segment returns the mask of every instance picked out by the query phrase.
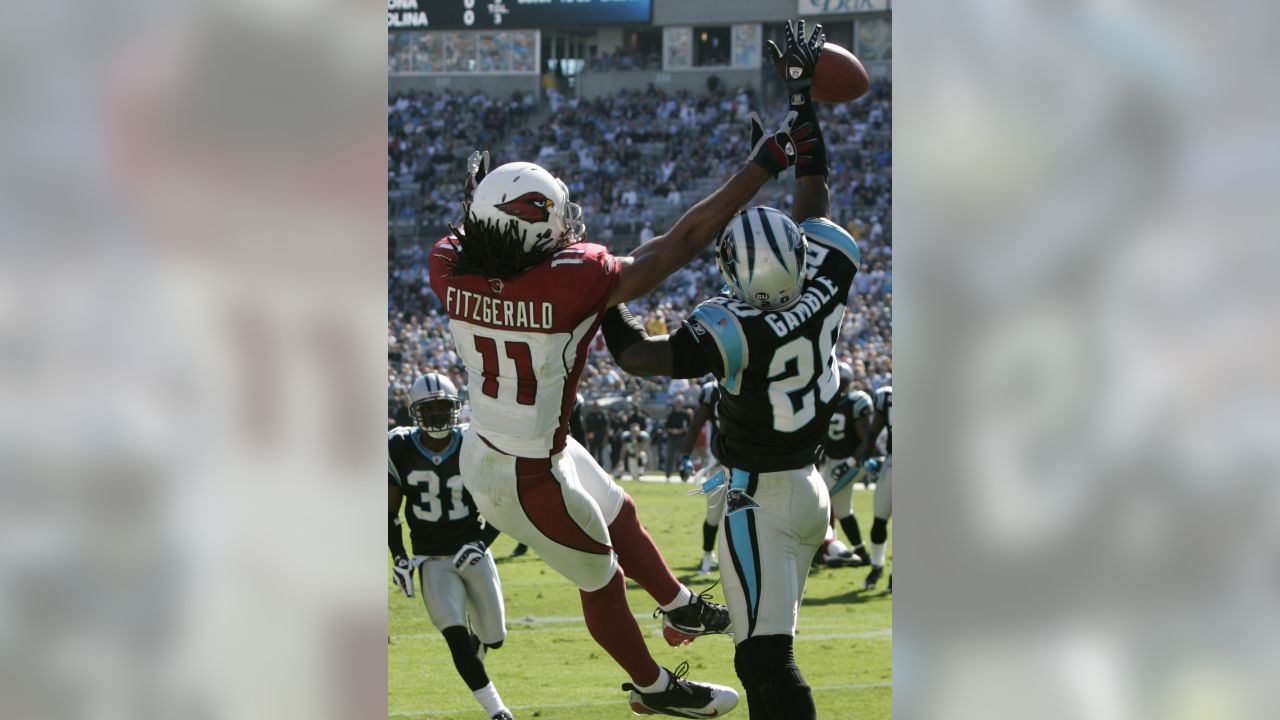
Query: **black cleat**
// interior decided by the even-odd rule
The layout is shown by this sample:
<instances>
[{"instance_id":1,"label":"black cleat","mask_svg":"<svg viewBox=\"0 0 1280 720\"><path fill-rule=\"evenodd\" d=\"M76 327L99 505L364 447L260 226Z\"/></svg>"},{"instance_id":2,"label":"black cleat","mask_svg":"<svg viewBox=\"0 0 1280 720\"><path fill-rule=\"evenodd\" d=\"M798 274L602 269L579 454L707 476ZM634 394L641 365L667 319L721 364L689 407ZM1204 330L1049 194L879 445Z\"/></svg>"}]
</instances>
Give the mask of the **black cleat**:
<instances>
[{"instance_id":1,"label":"black cleat","mask_svg":"<svg viewBox=\"0 0 1280 720\"><path fill-rule=\"evenodd\" d=\"M509 558L516 558L520 557L524 555L528 552L528 546L522 543L519 543L510 555Z\"/></svg>"},{"instance_id":2,"label":"black cleat","mask_svg":"<svg viewBox=\"0 0 1280 720\"><path fill-rule=\"evenodd\" d=\"M857 562L857 566L871 565L871 561L870 556L864 545L860 545L851 552Z\"/></svg>"},{"instance_id":3,"label":"black cleat","mask_svg":"<svg viewBox=\"0 0 1280 720\"><path fill-rule=\"evenodd\" d=\"M735 708L739 699L737 692L726 686L688 681L684 679L688 671L688 662L682 662L674 672L669 671L670 678L666 690L649 693L641 693L630 683L622 684L622 690L631 692L629 702L633 712L638 715L665 715L686 718L713 718L722 716Z\"/></svg>"},{"instance_id":4,"label":"black cleat","mask_svg":"<svg viewBox=\"0 0 1280 720\"><path fill-rule=\"evenodd\" d=\"M663 616L663 635L670 646L674 647L691 643L698 636L709 634L720 634L729 632L731 620L727 606L710 601L711 595L709 589L696 596L685 606L669 611L663 611L660 607L654 611L654 617Z\"/></svg>"},{"instance_id":5,"label":"black cleat","mask_svg":"<svg viewBox=\"0 0 1280 720\"><path fill-rule=\"evenodd\" d=\"M514 717L510 711L504 709L495 714L491 716L490 720L514 720Z\"/></svg>"},{"instance_id":6,"label":"black cleat","mask_svg":"<svg viewBox=\"0 0 1280 720\"><path fill-rule=\"evenodd\" d=\"M884 570L883 566L873 566L864 583L864 591L869 591L874 589L882 575Z\"/></svg>"}]
</instances>

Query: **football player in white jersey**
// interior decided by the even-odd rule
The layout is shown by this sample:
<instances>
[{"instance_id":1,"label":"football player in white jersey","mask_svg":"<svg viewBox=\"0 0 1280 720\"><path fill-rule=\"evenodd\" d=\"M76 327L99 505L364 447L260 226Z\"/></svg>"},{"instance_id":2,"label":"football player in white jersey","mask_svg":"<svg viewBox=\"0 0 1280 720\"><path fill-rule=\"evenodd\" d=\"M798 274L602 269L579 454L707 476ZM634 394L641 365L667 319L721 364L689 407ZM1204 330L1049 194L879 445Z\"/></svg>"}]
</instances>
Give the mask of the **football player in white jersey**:
<instances>
[{"instance_id":1,"label":"football player in white jersey","mask_svg":"<svg viewBox=\"0 0 1280 720\"><path fill-rule=\"evenodd\" d=\"M389 545L393 560L393 580L407 597L414 597L414 570L420 573L422 594L430 619L446 640L457 671L492 720L513 720L486 671L482 660L486 651L500 647L506 636L504 603L497 569L487 547L499 533L479 518L474 505L463 486L459 468L459 452L463 430L459 423L461 404L456 387L443 375L432 373L418 377L410 389L409 413L416 426L394 428L388 435ZM405 551L398 515L405 500L405 515L411 530L412 558Z\"/></svg>"},{"instance_id":2,"label":"football player in white jersey","mask_svg":"<svg viewBox=\"0 0 1280 720\"><path fill-rule=\"evenodd\" d=\"M488 171L484 155L472 156L472 193L464 204L464 226L438 243L429 254L430 284L445 306L457 353L468 370L473 418L461 451L464 482L482 513L580 588L587 631L631 677L629 703L637 713L698 717L722 715L737 706L737 693L728 687L686 681L687 663L673 673L657 665L627 604L623 571L659 602L668 643L681 644L701 634L729 631L727 609L695 594L676 579L637 517L634 503L569 433L569 415L590 342L606 308L647 294L674 271L702 252L729 219L769 180L804 156L806 126L791 127L796 116L790 114L777 132L766 135L753 114L753 131L760 135L745 165L717 190L686 212L668 232L644 244L627 257L616 257L600 246L586 242L580 207L571 202L565 184L538 165L516 161Z\"/></svg>"},{"instance_id":3,"label":"football player in white jersey","mask_svg":"<svg viewBox=\"0 0 1280 720\"><path fill-rule=\"evenodd\" d=\"M752 720L817 720L812 693L794 659L793 646L800 604L811 560L829 528L829 496L815 464L836 399L839 382L835 347L860 257L854 239L830 219L826 155L808 87L826 39L820 25L805 39L801 20L799 35L787 24L787 51L778 55L793 111L817 141L805 163L797 163L794 219L775 209L758 206L745 209L728 224L718 242L718 265L732 296L712 298L698 305L682 328L667 336L650 337L623 305L610 310L604 324L605 340L619 365L631 374L692 378L711 372L721 389L717 415L720 428L712 447L728 478L720 550L723 583L734 627L735 667L746 691Z\"/></svg>"},{"instance_id":4,"label":"football player in white jersey","mask_svg":"<svg viewBox=\"0 0 1280 720\"><path fill-rule=\"evenodd\" d=\"M874 402L875 417L858 450L853 458L863 466L876 481L876 485L873 502L874 514L873 524L870 533L870 563L872 567L864 583L864 590L872 590L883 575L888 534L888 523L892 513L892 425L891 421L892 399L892 386L884 386L875 391ZM877 458L879 438L882 433L886 435L885 448L886 455L882 464ZM890 576L888 591L892 592L892 576Z\"/></svg>"}]
</instances>

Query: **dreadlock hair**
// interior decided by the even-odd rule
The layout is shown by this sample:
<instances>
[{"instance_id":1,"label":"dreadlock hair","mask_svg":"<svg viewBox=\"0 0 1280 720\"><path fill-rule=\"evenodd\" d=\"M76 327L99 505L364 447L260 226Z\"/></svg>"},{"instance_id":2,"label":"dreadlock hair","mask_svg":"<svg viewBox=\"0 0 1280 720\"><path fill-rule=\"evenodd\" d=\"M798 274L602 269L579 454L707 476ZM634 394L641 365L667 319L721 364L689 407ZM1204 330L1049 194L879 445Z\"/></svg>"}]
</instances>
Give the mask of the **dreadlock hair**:
<instances>
[{"instance_id":1,"label":"dreadlock hair","mask_svg":"<svg viewBox=\"0 0 1280 720\"><path fill-rule=\"evenodd\" d=\"M505 280L520 274L550 257L558 248L550 244L532 252L525 251L523 243L528 230L522 230L514 218L504 222L479 219L475 214L467 213L461 234L451 223L450 230L458 240L458 258L452 263L450 276L477 275L488 278Z\"/></svg>"}]
</instances>

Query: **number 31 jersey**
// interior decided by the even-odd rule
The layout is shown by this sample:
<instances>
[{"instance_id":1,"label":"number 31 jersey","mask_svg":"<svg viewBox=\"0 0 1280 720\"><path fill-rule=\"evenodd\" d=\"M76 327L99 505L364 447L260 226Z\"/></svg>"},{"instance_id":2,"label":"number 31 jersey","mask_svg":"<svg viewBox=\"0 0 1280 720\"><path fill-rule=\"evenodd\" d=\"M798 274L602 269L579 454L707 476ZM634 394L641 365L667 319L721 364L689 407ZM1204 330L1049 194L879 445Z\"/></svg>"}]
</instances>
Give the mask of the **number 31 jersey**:
<instances>
[{"instance_id":1,"label":"number 31 jersey","mask_svg":"<svg viewBox=\"0 0 1280 720\"><path fill-rule=\"evenodd\" d=\"M463 486L459 468L459 448L461 444L461 429L454 429L448 446L439 453L432 452L419 441L419 428L397 427L388 434L388 483L400 486L406 500L405 515L410 528L412 550L415 555L454 555L463 544L483 538L484 523L480 519L472 499Z\"/></svg>"},{"instance_id":2,"label":"number 31 jersey","mask_svg":"<svg viewBox=\"0 0 1280 720\"><path fill-rule=\"evenodd\" d=\"M549 457L564 449L578 382L586 360L589 342L594 336L620 274L620 263L602 246L581 242L560 250L544 262L515 277L503 280L470 275L450 277L451 267L457 256L456 239L446 237L436 244L429 258L431 286L447 310L456 351L468 371L472 424L485 441L502 452L525 458Z\"/></svg>"},{"instance_id":3,"label":"number 31 jersey","mask_svg":"<svg viewBox=\"0 0 1280 720\"><path fill-rule=\"evenodd\" d=\"M814 218L799 224L807 239L807 277L799 300L786 310L766 312L724 296L699 304L685 325L717 371L721 393L717 410L719 427L712 444L714 455L726 466L751 472L772 472L802 468L812 463L823 440L837 399L839 380L835 348L843 322L846 302L859 262L859 250L849 233L825 218Z\"/></svg>"}]
</instances>

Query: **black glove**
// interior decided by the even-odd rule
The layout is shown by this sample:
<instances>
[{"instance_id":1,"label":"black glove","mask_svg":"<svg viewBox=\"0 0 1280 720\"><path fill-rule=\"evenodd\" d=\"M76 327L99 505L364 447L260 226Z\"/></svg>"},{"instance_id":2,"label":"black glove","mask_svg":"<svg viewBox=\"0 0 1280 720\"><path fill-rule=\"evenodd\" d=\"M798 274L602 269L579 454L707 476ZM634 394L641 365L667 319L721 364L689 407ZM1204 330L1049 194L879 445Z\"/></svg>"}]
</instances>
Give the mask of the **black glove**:
<instances>
[{"instance_id":1,"label":"black glove","mask_svg":"<svg viewBox=\"0 0 1280 720\"><path fill-rule=\"evenodd\" d=\"M684 454L680 461L680 477L683 482L687 482L692 475L693 471L693 463L689 454Z\"/></svg>"},{"instance_id":2,"label":"black glove","mask_svg":"<svg viewBox=\"0 0 1280 720\"><path fill-rule=\"evenodd\" d=\"M406 597L413 598L415 594L414 579L413 580L414 568L413 564L407 557L398 557L394 559L393 572L393 579L395 583L404 593Z\"/></svg>"},{"instance_id":3,"label":"black glove","mask_svg":"<svg viewBox=\"0 0 1280 720\"><path fill-rule=\"evenodd\" d=\"M486 549L486 544L481 540L476 540L463 545L453 558L452 562L455 568L460 570L474 566L485 556Z\"/></svg>"},{"instance_id":4,"label":"black glove","mask_svg":"<svg viewBox=\"0 0 1280 720\"><path fill-rule=\"evenodd\" d=\"M758 115L752 111L749 119L750 123L751 151L749 161L759 165L775 177L781 172L803 160L808 166L815 162L815 150L821 147L821 138L815 131L815 124L811 121L792 128L798 115L794 112L789 113L778 130L772 134L766 135ZM825 152L822 153L825 168Z\"/></svg>"},{"instance_id":5,"label":"black glove","mask_svg":"<svg viewBox=\"0 0 1280 720\"><path fill-rule=\"evenodd\" d=\"M810 95L811 83L825 40L825 33L820 23L816 25L808 39L804 39L804 20L799 20L794 31L789 21L786 26L785 50L780 50L772 41L768 42L767 53L782 77L788 89L790 110L797 114L796 127L793 137L798 143L798 156L795 163L797 177L828 174L828 165L823 138ZM802 137L800 127L809 129Z\"/></svg>"},{"instance_id":6,"label":"black glove","mask_svg":"<svg viewBox=\"0 0 1280 720\"><path fill-rule=\"evenodd\" d=\"M767 54L782 76L792 96L792 105L798 104L794 95L801 94L807 102L813 75L825 41L825 33L821 24L816 24L809 38L804 38L805 20L799 19L794 30L789 20L785 27L785 50L781 50L771 41L767 41Z\"/></svg>"}]
</instances>

